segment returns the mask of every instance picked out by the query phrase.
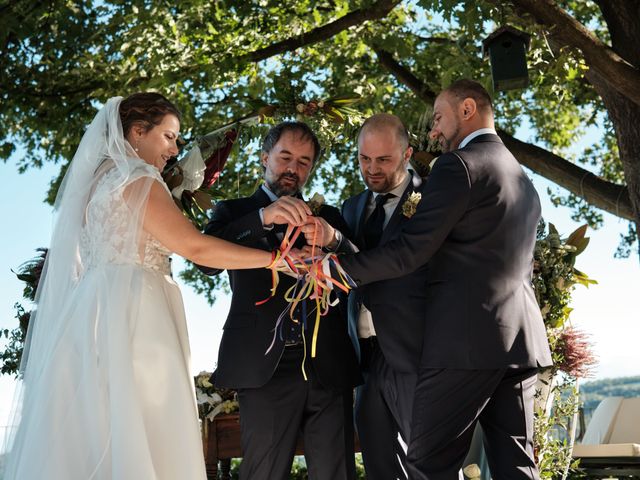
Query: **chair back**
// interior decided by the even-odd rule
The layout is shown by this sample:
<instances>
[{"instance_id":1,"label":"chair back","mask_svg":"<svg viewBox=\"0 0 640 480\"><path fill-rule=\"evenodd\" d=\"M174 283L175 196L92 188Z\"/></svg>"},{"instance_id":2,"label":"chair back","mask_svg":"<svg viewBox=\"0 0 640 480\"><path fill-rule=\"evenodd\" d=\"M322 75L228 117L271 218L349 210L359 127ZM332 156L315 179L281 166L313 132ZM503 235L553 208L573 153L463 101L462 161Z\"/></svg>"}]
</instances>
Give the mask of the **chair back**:
<instances>
[{"instance_id":1,"label":"chair back","mask_svg":"<svg viewBox=\"0 0 640 480\"><path fill-rule=\"evenodd\" d=\"M609 443L621 444L622 443L633 443L640 444L640 397L634 398L624 398L620 404L610 436Z\"/></svg>"},{"instance_id":2,"label":"chair back","mask_svg":"<svg viewBox=\"0 0 640 480\"><path fill-rule=\"evenodd\" d=\"M585 445L612 444L633 443L640 444L640 397L631 398L617 397L609 397L602 400L595 410L591 419L587 427L581 443Z\"/></svg>"}]
</instances>

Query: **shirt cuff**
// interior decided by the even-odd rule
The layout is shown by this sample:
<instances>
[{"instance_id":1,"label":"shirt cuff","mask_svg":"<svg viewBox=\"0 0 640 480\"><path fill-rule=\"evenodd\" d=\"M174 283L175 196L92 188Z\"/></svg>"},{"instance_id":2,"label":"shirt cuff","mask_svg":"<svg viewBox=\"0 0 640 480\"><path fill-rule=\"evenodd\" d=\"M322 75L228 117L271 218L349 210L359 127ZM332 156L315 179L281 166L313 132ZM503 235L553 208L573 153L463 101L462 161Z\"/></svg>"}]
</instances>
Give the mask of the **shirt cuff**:
<instances>
[{"instance_id":1,"label":"shirt cuff","mask_svg":"<svg viewBox=\"0 0 640 480\"><path fill-rule=\"evenodd\" d=\"M263 210L264 212L264 207L263 207L259 209L259 215L261 223L264 229L265 230L269 231L273 229L274 228L274 224L265 225L264 222L264 217Z\"/></svg>"},{"instance_id":2,"label":"shirt cuff","mask_svg":"<svg viewBox=\"0 0 640 480\"><path fill-rule=\"evenodd\" d=\"M335 245L330 246L330 245L324 246L324 250L328 252L336 252L340 247L342 243L344 238L342 234L339 230L335 229L334 230L335 240Z\"/></svg>"}]
</instances>

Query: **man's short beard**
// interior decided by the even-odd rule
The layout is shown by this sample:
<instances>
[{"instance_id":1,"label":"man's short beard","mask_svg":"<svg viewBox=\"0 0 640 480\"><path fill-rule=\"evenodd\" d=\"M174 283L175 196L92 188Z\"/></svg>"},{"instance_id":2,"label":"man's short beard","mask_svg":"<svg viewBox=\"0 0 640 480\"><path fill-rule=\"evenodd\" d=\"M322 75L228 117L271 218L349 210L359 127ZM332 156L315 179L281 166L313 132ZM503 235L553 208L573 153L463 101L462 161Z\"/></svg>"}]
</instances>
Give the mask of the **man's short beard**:
<instances>
[{"instance_id":1,"label":"man's short beard","mask_svg":"<svg viewBox=\"0 0 640 480\"><path fill-rule=\"evenodd\" d=\"M294 174L290 174L284 173L272 182L267 179L266 182L268 187L277 197L286 196L293 196L299 193L301 187L300 184L300 180L298 176ZM280 185L280 180L286 177L291 178L295 180L295 185L291 187L284 187Z\"/></svg>"},{"instance_id":2,"label":"man's short beard","mask_svg":"<svg viewBox=\"0 0 640 480\"><path fill-rule=\"evenodd\" d=\"M397 170L392 173L393 177L386 176L383 185L374 186L372 187L366 179L366 175L362 175L363 180L368 189L376 193L388 193L399 185L402 181L398 181L395 185L392 182L399 179L401 177L405 178L404 175L408 174L405 166L401 165Z\"/></svg>"},{"instance_id":3,"label":"man's short beard","mask_svg":"<svg viewBox=\"0 0 640 480\"><path fill-rule=\"evenodd\" d=\"M451 144L456 141L460 133L460 127L457 123L455 130L452 134L449 139L442 135L441 135L445 142L441 144L442 149L442 153L447 153L458 148L458 144L455 147Z\"/></svg>"},{"instance_id":4,"label":"man's short beard","mask_svg":"<svg viewBox=\"0 0 640 480\"><path fill-rule=\"evenodd\" d=\"M388 193L392 188L391 182L387 179L385 179L385 181L383 185L372 186L367 182L366 177L365 177L364 181L369 190L373 192L380 193Z\"/></svg>"}]
</instances>

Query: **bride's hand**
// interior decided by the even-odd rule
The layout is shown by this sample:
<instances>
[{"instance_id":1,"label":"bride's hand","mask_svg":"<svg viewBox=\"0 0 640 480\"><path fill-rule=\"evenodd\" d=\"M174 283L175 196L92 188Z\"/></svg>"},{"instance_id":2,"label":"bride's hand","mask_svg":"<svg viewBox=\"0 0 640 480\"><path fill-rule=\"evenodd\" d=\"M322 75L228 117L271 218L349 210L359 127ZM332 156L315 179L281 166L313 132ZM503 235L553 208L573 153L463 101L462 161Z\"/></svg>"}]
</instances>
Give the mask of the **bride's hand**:
<instances>
[{"instance_id":1,"label":"bride's hand","mask_svg":"<svg viewBox=\"0 0 640 480\"><path fill-rule=\"evenodd\" d=\"M293 277L297 277L302 274L307 270L307 267L302 260L302 258L299 254L299 249L291 249L288 256L288 261L283 257L281 255L272 267L274 269L278 272L284 273Z\"/></svg>"},{"instance_id":2,"label":"bride's hand","mask_svg":"<svg viewBox=\"0 0 640 480\"><path fill-rule=\"evenodd\" d=\"M298 255L300 258L305 260L312 257L315 252L316 255L322 251L317 247L313 247L309 245L305 245L302 249L297 249Z\"/></svg>"}]
</instances>

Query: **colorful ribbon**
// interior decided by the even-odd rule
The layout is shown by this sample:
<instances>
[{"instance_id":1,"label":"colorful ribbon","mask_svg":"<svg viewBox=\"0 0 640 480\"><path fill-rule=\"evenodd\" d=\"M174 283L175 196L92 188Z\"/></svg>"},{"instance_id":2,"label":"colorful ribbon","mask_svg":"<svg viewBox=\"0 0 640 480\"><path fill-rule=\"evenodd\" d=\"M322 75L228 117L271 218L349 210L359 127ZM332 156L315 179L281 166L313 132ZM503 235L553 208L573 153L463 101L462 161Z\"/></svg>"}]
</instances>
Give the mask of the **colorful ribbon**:
<instances>
[{"instance_id":1,"label":"colorful ribbon","mask_svg":"<svg viewBox=\"0 0 640 480\"><path fill-rule=\"evenodd\" d=\"M315 322L311 342L311 357L315 359L317 351L317 340L319 332L321 317L327 314L331 306L335 306L338 302L338 297L331 301L331 294L334 289L338 288L346 293L351 289L348 276L341 267L337 257L334 253L325 253L315 245L316 241L317 228L312 241L311 257L305 260L291 251L301 232L301 228L288 225L280 246L274 253L272 262L268 267L272 272L272 284L269 297L255 304L262 305L275 295L279 282L279 273L283 272L296 278L296 282L284 293L284 297L288 304L284 311L279 315L274 330L274 337L265 354L269 353L275 344L278 335L282 341L282 331L283 321L288 312L291 321L298 322L294 317L297 307L301 306L303 317L302 334L305 351L302 366L302 370L305 380L307 379L305 368L307 339L305 335L307 314L305 301L310 300L315 302ZM337 273L338 278L331 278L331 266Z\"/></svg>"}]
</instances>

